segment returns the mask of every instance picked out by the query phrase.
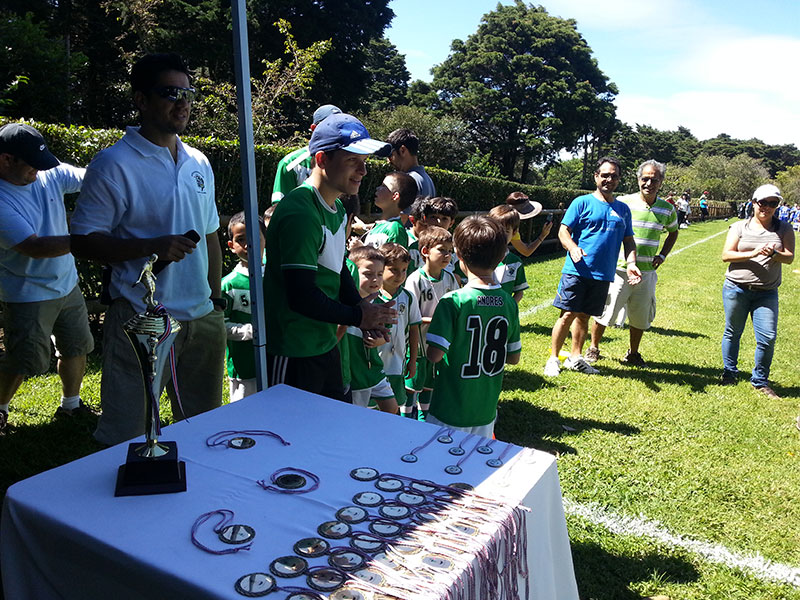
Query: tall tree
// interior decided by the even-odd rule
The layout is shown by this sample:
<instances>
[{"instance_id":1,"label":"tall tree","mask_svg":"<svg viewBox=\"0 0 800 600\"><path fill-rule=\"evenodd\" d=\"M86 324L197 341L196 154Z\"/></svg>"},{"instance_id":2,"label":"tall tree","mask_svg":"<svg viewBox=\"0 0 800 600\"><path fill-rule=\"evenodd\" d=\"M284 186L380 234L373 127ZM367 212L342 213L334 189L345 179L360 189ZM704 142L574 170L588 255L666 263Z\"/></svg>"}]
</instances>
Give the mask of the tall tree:
<instances>
[{"instance_id":1,"label":"tall tree","mask_svg":"<svg viewBox=\"0 0 800 600\"><path fill-rule=\"evenodd\" d=\"M477 32L464 40L453 40L451 54L442 64L434 68L433 85L446 107L474 127L482 151L491 153L505 177L513 178L518 161L524 173L532 162L541 163L556 156L560 149L574 147L587 130L592 130L591 122L603 113L596 104L611 103L616 90L599 68L588 45L576 29L576 22L551 16L544 8L531 6L520 0L513 4L502 6L483 16Z\"/></svg>"},{"instance_id":2,"label":"tall tree","mask_svg":"<svg viewBox=\"0 0 800 600\"><path fill-rule=\"evenodd\" d=\"M382 110L407 104L408 82L410 75L406 66L405 58L387 38L383 38L370 40L367 50L365 68L368 79L368 86L362 102L366 110Z\"/></svg>"}]
</instances>

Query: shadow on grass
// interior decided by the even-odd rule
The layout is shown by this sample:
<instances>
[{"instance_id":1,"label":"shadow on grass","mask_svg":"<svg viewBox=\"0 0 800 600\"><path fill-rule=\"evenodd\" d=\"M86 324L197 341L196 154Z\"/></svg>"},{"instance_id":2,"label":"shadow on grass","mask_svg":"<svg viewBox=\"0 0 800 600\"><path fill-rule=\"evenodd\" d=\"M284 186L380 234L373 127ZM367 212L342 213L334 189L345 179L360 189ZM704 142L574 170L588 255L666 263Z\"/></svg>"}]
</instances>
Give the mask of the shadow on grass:
<instances>
[{"instance_id":1,"label":"shadow on grass","mask_svg":"<svg viewBox=\"0 0 800 600\"><path fill-rule=\"evenodd\" d=\"M515 391L519 390L528 392L550 384L541 376L525 371L513 371L505 374L504 381L505 396L498 406L498 416L496 431L499 438L520 445L534 448L556 454L577 454L576 449L564 442L561 438L578 434L586 430L599 429L623 435L633 435L639 433L639 428L623 423L565 417L558 412L515 397Z\"/></svg>"},{"instance_id":2,"label":"shadow on grass","mask_svg":"<svg viewBox=\"0 0 800 600\"><path fill-rule=\"evenodd\" d=\"M685 337L693 339L710 339L708 335L700 333L688 331L684 331L675 329L667 329L659 327L652 327L646 332L649 334L663 335L669 337Z\"/></svg>"},{"instance_id":3,"label":"shadow on grass","mask_svg":"<svg viewBox=\"0 0 800 600\"><path fill-rule=\"evenodd\" d=\"M543 325L536 323L527 323L523 324L520 324L520 334L528 333L532 333L545 336L549 339L551 337L553 325Z\"/></svg>"},{"instance_id":4,"label":"shadow on grass","mask_svg":"<svg viewBox=\"0 0 800 600\"><path fill-rule=\"evenodd\" d=\"M635 556L625 556L610 552L594 542L572 541L571 546L575 571L580 597L587 600L642 600L642 595L631 590L630 585L635 582L657 580L663 583L689 583L700 578L697 569L687 560L675 556L659 554L654 552Z\"/></svg>"},{"instance_id":5,"label":"shadow on grass","mask_svg":"<svg viewBox=\"0 0 800 600\"><path fill-rule=\"evenodd\" d=\"M648 367L644 368L629 366L619 361L609 357L594 365L605 376L613 376L625 379L634 379L641 382L654 392L660 392L662 384L671 384L685 386L689 386L694 393L705 392L707 385L719 385L722 369L715 367L699 367L693 364L685 363L659 362L649 360L645 357Z\"/></svg>"}]
</instances>

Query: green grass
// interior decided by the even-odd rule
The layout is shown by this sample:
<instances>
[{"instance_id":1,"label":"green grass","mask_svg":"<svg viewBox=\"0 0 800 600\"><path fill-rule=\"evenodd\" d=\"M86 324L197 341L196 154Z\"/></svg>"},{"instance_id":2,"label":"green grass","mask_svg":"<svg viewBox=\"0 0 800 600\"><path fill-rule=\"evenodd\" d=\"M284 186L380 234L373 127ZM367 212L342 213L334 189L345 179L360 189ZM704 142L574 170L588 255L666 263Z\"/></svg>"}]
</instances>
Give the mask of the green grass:
<instances>
[{"instance_id":1,"label":"green grass","mask_svg":"<svg viewBox=\"0 0 800 600\"><path fill-rule=\"evenodd\" d=\"M800 566L800 508L796 500L800 484L800 436L792 424L798 410L797 343L800 333L800 275L792 272L800 263L785 268L780 296L779 336L771 376L783 400L773 401L753 391L746 379L733 388L717 385L721 369L720 343L723 324L721 288L725 267L719 258L724 234L670 257L659 271L658 314L652 330L645 333L641 350L651 369L628 368L617 361L626 351L628 331L609 328L601 349L605 358L597 364L602 376L589 376L568 372L551 381L541 375L557 310L548 306L522 319L523 361L507 371L496 433L499 438L557 453L563 495L575 502L598 504L613 513L656 520L673 533L718 544L740 553L757 553L776 562ZM674 549L645 537L616 535L579 517L567 517L581 599L634 599L660 595L675 599L800 599L800 589L761 581L746 573L709 562L685 550ZM16 481L97 450L89 435L93 423L52 421L60 391L57 377L53 374L27 380L12 404L14 432L0 441L0 490ZM521 314L553 298L564 256L559 253L534 258L525 268L531 286L521 304ZM676 250L726 229L725 222L712 222L681 230ZM97 406L99 395L99 364L92 360L82 394ZM740 370L752 369L753 335L747 329L742 341Z\"/></svg>"}]
</instances>

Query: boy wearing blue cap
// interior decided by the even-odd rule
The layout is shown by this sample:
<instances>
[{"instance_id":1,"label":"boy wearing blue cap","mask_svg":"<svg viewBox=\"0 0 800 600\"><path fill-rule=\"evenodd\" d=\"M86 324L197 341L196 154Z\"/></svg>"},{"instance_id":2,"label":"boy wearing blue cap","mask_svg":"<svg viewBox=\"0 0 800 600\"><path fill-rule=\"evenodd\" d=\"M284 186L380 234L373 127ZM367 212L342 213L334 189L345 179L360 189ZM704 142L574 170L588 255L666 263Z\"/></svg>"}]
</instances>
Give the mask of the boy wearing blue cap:
<instances>
[{"instance_id":1,"label":"boy wearing blue cap","mask_svg":"<svg viewBox=\"0 0 800 600\"><path fill-rule=\"evenodd\" d=\"M344 262L346 227L345 210L338 196L357 194L366 171L365 158L371 154L388 155L388 144L370 138L366 129L358 119L343 113L330 115L315 128L308 147L314 163L310 177L278 204L268 226L266 244L268 260L264 280L268 378L270 386L284 383L311 392L337 399L344 399L340 361L336 335L337 324L359 327L368 341L387 334L386 324L397 322L393 303L371 304L376 294L362 299Z\"/></svg>"}]
</instances>

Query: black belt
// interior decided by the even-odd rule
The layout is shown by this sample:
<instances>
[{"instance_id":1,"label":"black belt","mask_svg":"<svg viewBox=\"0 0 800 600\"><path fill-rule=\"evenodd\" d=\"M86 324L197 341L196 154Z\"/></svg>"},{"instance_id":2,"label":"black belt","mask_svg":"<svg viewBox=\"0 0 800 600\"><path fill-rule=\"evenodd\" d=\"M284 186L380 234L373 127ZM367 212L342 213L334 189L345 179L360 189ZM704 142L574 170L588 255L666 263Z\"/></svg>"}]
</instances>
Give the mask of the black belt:
<instances>
[{"instance_id":1,"label":"black belt","mask_svg":"<svg viewBox=\"0 0 800 600\"><path fill-rule=\"evenodd\" d=\"M740 288L748 291L761 292L767 291L771 291L772 288L766 288L761 286L750 284L741 283L729 280L733 284Z\"/></svg>"}]
</instances>

